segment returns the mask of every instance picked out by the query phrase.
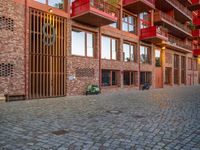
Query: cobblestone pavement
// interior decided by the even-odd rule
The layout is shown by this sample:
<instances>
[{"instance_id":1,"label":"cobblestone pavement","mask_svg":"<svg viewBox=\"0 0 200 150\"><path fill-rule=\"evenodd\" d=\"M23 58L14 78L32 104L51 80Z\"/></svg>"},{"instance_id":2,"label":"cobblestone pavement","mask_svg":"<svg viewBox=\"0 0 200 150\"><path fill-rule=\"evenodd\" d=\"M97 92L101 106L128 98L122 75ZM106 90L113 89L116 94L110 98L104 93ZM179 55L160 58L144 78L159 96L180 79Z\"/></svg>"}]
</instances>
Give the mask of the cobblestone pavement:
<instances>
[{"instance_id":1,"label":"cobblestone pavement","mask_svg":"<svg viewBox=\"0 0 200 150\"><path fill-rule=\"evenodd\" d=\"M133 91L107 94L95 96L87 96L58 98L50 99L4 103L0 103L0 150L63 150L67 149L74 150L82 149L87 150L115 150L122 150L126 149L135 150L163 149L170 150L200 150L200 86L190 87L176 88L146 91Z\"/></svg>"}]
</instances>

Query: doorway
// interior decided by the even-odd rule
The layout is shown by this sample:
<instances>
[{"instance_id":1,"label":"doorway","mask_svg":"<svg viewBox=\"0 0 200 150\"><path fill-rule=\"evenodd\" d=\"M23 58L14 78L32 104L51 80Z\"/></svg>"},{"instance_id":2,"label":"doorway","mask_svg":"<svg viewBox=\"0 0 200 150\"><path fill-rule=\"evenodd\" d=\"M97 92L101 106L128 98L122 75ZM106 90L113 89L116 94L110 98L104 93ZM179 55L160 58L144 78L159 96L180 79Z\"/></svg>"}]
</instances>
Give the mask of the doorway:
<instances>
[{"instance_id":1,"label":"doorway","mask_svg":"<svg viewBox=\"0 0 200 150\"><path fill-rule=\"evenodd\" d=\"M155 51L155 88L163 88L163 73L162 69L161 56L161 50L157 49Z\"/></svg>"},{"instance_id":2,"label":"doorway","mask_svg":"<svg viewBox=\"0 0 200 150\"><path fill-rule=\"evenodd\" d=\"M51 97L64 96L65 94L65 49L66 37L65 33L66 25L66 20L60 17L56 16L40 11L34 9L30 9L30 47L29 56L30 60L29 93L29 98L42 98Z\"/></svg>"}]
</instances>

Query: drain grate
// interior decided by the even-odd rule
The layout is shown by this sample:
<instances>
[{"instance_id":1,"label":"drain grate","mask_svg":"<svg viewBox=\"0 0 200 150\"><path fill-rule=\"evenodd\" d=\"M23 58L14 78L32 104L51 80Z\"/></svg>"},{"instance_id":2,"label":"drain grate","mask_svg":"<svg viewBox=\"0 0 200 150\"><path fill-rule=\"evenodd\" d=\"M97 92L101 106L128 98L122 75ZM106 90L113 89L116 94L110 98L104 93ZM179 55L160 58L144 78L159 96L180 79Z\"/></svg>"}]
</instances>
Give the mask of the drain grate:
<instances>
[{"instance_id":1,"label":"drain grate","mask_svg":"<svg viewBox=\"0 0 200 150\"><path fill-rule=\"evenodd\" d=\"M133 118L137 119L141 119L146 117L142 115L141 115L134 115Z\"/></svg>"},{"instance_id":2,"label":"drain grate","mask_svg":"<svg viewBox=\"0 0 200 150\"><path fill-rule=\"evenodd\" d=\"M59 135L63 135L69 133L69 130L65 129L63 130L53 131L52 134L59 136Z\"/></svg>"},{"instance_id":3,"label":"drain grate","mask_svg":"<svg viewBox=\"0 0 200 150\"><path fill-rule=\"evenodd\" d=\"M107 112L107 113L114 114L121 114L123 112L119 110L110 110L108 111Z\"/></svg>"}]
</instances>

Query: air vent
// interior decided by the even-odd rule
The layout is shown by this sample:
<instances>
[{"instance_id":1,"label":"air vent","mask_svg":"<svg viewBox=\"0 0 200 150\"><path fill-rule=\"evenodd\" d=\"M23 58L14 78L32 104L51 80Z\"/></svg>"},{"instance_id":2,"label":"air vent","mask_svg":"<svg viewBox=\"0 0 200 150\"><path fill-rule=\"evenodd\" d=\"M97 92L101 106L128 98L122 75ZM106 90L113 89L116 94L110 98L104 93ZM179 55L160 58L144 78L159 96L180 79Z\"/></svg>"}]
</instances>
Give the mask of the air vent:
<instances>
[{"instance_id":1,"label":"air vent","mask_svg":"<svg viewBox=\"0 0 200 150\"><path fill-rule=\"evenodd\" d=\"M8 18L4 16L0 16L0 30L4 30L3 29L7 30L14 31L14 20L10 18Z\"/></svg>"},{"instance_id":2,"label":"air vent","mask_svg":"<svg viewBox=\"0 0 200 150\"><path fill-rule=\"evenodd\" d=\"M0 66L0 77L4 77L13 76L14 65L9 63L1 63Z\"/></svg>"}]
</instances>

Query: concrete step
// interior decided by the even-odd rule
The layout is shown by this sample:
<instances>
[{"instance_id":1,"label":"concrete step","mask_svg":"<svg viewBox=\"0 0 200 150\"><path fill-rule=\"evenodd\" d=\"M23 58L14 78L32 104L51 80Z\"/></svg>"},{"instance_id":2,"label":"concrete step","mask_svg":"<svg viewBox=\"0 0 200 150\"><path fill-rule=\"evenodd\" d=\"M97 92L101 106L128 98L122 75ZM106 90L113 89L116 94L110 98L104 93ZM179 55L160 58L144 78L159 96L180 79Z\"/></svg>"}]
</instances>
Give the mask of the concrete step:
<instances>
[{"instance_id":1,"label":"concrete step","mask_svg":"<svg viewBox=\"0 0 200 150\"><path fill-rule=\"evenodd\" d=\"M5 102L6 100L5 96L3 95L5 94L0 94L0 102Z\"/></svg>"}]
</instances>

